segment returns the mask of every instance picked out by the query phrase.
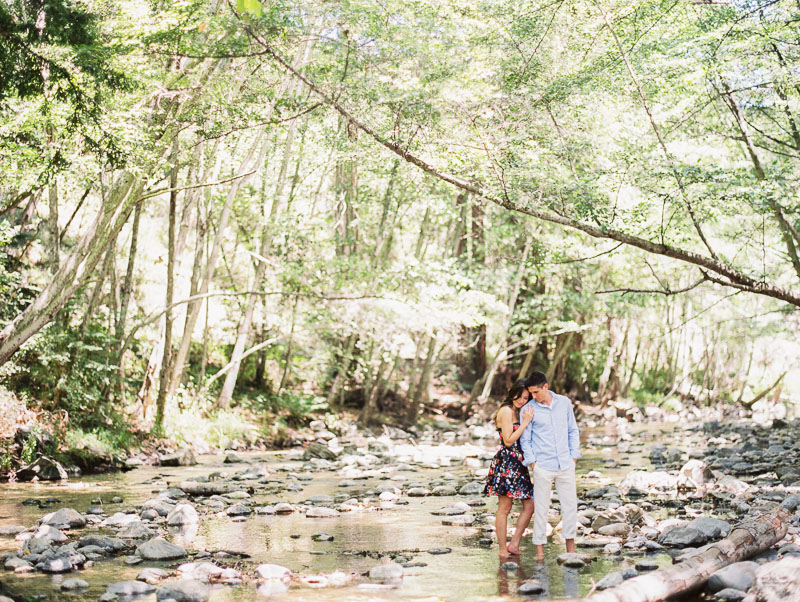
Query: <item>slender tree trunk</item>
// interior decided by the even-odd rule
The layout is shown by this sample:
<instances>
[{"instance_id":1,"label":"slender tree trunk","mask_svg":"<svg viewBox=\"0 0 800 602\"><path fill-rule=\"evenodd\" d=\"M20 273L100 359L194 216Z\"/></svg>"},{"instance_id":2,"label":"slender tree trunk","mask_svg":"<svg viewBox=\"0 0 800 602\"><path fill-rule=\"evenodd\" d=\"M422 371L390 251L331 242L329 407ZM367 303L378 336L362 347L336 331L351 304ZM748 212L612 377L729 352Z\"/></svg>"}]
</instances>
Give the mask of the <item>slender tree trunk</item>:
<instances>
[{"instance_id":1,"label":"slender tree trunk","mask_svg":"<svg viewBox=\"0 0 800 602\"><path fill-rule=\"evenodd\" d=\"M531 236L525 236L525 242L521 261L519 265L508 303L508 312L507 316L504 320L498 339L498 343L494 352L492 362L487 371L487 375L483 384L483 388L480 399L484 400L488 398L491 392L493 381L498 368L506 356L505 348L509 330L511 326L513 315L515 309L528 256L530 250Z\"/></svg>"},{"instance_id":2,"label":"slender tree trunk","mask_svg":"<svg viewBox=\"0 0 800 602\"><path fill-rule=\"evenodd\" d=\"M379 366L372 385L366 393L365 402L359 417L359 422L367 426L372 422L374 417L377 412L377 406L378 392L382 385L382 380L386 362L381 349L381 358Z\"/></svg>"},{"instance_id":3,"label":"slender tree trunk","mask_svg":"<svg viewBox=\"0 0 800 602\"><path fill-rule=\"evenodd\" d=\"M164 348L159 381L159 389L156 406L156 415L154 425L154 430L157 434L162 432L165 406L169 385L170 369L172 355L172 337L173 321L172 306L174 299L174 280L175 254L177 192L176 192L178 176L178 141L175 137L172 159L173 163L170 178L169 212L168 241L168 252L166 302Z\"/></svg>"},{"instance_id":4,"label":"slender tree trunk","mask_svg":"<svg viewBox=\"0 0 800 602\"><path fill-rule=\"evenodd\" d=\"M417 375L424 339L421 338L420 340L416 341L415 350L415 356L412 362L408 376L408 386L406 394L407 400L410 404L414 397L418 380Z\"/></svg>"},{"instance_id":5,"label":"slender tree trunk","mask_svg":"<svg viewBox=\"0 0 800 602\"><path fill-rule=\"evenodd\" d=\"M561 363L566 357L570 349L576 333L574 331L558 335L556 338L555 350L553 356L545 373L547 378L548 382L552 383L556 376L558 368Z\"/></svg>"},{"instance_id":6,"label":"slender tree trunk","mask_svg":"<svg viewBox=\"0 0 800 602\"><path fill-rule=\"evenodd\" d=\"M200 289L200 280L207 272L208 263L204 272L202 261L210 256L209 245L209 225L212 201L212 193L211 189L206 189L204 197L204 208L197 201L197 229L192 273L190 279L190 295L197 294ZM185 312L183 330L180 342L172 363L172 373L168 393L173 395L180 383L185 368L185 364L191 344L192 334L204 302L206 306L206 329L207 327L207 314L209 299L193 301L187 305ZM222 153L218 153L213 159L214 166L211 170L210 178L214 181L218 178L221 166ZM205 329L204 331L204 346L205 344Z\"/></svg>"},{"instance_id":7,"label":"slender tree trunk","mask_svg":"<svg viewBox=\"0 0 800 602\"><path fill-rule=\"evenodd\" d=\"M207 255L206 265L198 294L204 294L208 292L220 253L223 240L236 196L241 187L250 176L245 175L251 172L253 167L263 163L263 156L259 156L260 161L252 161L257 150L262 147L266 126L263 126L257 133L247 153L237 169L237 178L232 184L228 191L218 222L215 237L210 251ZM183 369L189 350L193 333L200 313L201 302L192 302L188 307L181 342L176 352L174 362L175 368L180 367L180 373L175 373L172 377L172 382L177 386L181 379Z\"/></svg>"},{"instance_id":8,"label":"slender tree trunk","mask_svg":"<svg viewBox=\"0 0 800 602\"><path fill-rule=\"evenodd\" d=\"M48 185L48 192L49 210L47 223L48 233L48 267L51 274L55 274L58 270L60 265L60 231L58 222L59 216L57 180L55 174Z\"/></svg>"},{"instance_id":9,"label":"slender tree trunk","mask_svg":"<svg viewBox=\"0 0 800 602\"><path fill-rule=\"evenodd\" d=\"M423 399L427 399L431 373L436 354L436 337L431 334L428 338L428 347L423 368L406 416L406 424L415 424L417 420Z\"/></svg>"},{"instance_id":10,"label":"slender tree trunk","mask_svg":"<svg viewBox=\"0 0 800 602\"><path fill-rule=\"evenodd\" d=\"M400 162L400 159L395 159L393 163L391 171L389 175L389 180L383 196L381 215L376 236L375 251L373 259L373 267L377 266L382 256L385 242L385 230L390 209L392 202L392 197L396 176Z\"/></svg>"},{"instance_id":11,"label":"slender tree trunk","mask_svg":"<svg viewBox=\"0 0 800 602\"><path fill-rule=\"evenodd\" d=\"M90 322L93 318L102 294L102 289L105 283L105 278L110 268L110 264L113 258L113 254L109 248L105 255L100 275L91 294L88 305L79 329L79 337L83 338Z\"/></svg>"},{"instance_id":12,"label":"slender tree trunk","mask_svg":"<svg viewBox=\"0 0 800 602\"><path fill-rule=\"evenodd\" d=\"M348 338L345 345L345 352L340 364L337 367L335 376L327 397L327 404L332 404L338 395L341 388L350 364L352 360L352 354L357 338L355 334L351 334Z\"/></svg>"},{"instance_id":13,"label":"slender tree trunk","mask_svg":"<svg viewBox=\"0 0 800 602\"><path fill-rule=\"evenodd\" d=\"M297 308L299 300L299 296L295 296L292 312L291 326L287 348L285 356L283 369L279 385L277 391L279 395L284 388L291 366L294 341L294 333L295 329Z\"/></svg>"},{"instance_id":14,"label":"slender tree trunk","mask_svg":"<svg viewBox=\"0 0 800 602\"><path fill-rule=\"evenodd\" d=\"M266 369L266 349L261 349L258 354L255 375L255 386L260 388L264 386L265 373ZM266 298L262 296L260 300L261 310L259 325L259 342L263 341L266 336L265 324L266 302Z\"/></svg>"},{"instance_id":15,"label":"slender tree trunk","mask_svg":"<svg viewBox=\"0 0 800 602\"><path fill-rule=\"evenodd\" d=\"M283 159L276 188L268 215L264 215L261 231L259 251L260 258L256 262L253 289L258 288L262 283L266 269L266 264L264 260L271 250L273 225L277 218L279 213L286 182L292 147L296 131L296 120L292 120L286 140ZM238 377L240 357L244 351L251 328L256 299L252 298L248 302L238 329L231 360L234 365L228 372L217 401L217 407L228 407L233 394ZM266 198L262 205L266 207Z\"/></svg>"},{"instance_id":16,"label":"slender tree trunk","mask_svg":"<svg viewBox=\"0 0 800 602\"><path fill-rule=\"evenodd\" d=\"M627 397L631 388L633 379L634 378L641 348L641 336L638 336L635 351L631 367L629 373L628 377L621 393L621 397Z\"/></svg>"},{"instance_id":17,"label":"slender tree trunk","mask_svg":"<svg viewBox=\"0 0 800 602\"><path fill-rule=\"evenodd\" d=\"M607 350L606 360L603 371L599 379L598 390L598 394L601 404L604 405L608 402L609 398L607 391L612 375L617 357L617 352L619 345L619 327L616 320L613 316L608 316L609 346Z\"/></svg>"},{"instance_id":18,"label":"slender tree trunk","mask_svg":"<svg viewBox=\"0 0 800 602\"><path fill-rule=\"evenodd\" d=\"M115 330L115 336L117 340L117 348L120 349L125 338L124 333L129 303L133 287L133 280L136 254L138 250L138 236L142 210L142 203L138 203L135 208L131 230L131 239L126 272L121 291L119 314Z\"/></svg>"}]
</instances>

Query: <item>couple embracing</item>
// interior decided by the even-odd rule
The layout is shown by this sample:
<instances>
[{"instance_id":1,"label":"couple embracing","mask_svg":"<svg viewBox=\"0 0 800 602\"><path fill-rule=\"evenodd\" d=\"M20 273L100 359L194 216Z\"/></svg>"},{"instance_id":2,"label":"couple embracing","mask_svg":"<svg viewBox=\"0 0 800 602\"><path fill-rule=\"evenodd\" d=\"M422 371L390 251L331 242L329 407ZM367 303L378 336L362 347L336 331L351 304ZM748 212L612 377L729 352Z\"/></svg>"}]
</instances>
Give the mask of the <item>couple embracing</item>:
<instances>
[{"instance_id":1,"label":"couple embracing","mask_svg":"<svg viewBox=\"0 0 800 602\"><path fill-rule=\"evenodd\" d=\"M500 557L505 558L510 554L519 554L522 534L534 516L533 542L537 548L537 560L543 560L551 493L554 482L562 512L562 535L565 540L567 552L573 552L577 525L577 505L575 464L581 455L579 448L579 433L571 402L568 397L551 392L546 376L540 372L536 372L514 384L496 415L495 422L502 440L501 445L491 464L484 489L484 494L499 497L495 525ZM514 499L520 499L523 505L511 541L507 543L507 521Z\"/></svg>"}]
</instances>

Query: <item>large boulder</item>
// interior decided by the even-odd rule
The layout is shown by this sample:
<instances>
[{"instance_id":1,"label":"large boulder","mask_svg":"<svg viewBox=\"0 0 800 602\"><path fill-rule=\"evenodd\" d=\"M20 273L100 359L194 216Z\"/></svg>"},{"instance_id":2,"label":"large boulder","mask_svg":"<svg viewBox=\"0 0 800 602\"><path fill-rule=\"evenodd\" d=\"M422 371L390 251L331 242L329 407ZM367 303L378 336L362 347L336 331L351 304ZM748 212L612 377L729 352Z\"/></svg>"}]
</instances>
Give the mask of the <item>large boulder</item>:
<instances>
[{"instance_id":1,"label":"large boulder","mask_svg":"<svg viewBox=\"0 0 800 602\"><path fill-rule=\"evenodd\" d=\"M714 479L713 472L702 460L696 459L690 459L680 470L678 476L677 487L685 489L697 489L704 487Z\"/></svg>"},{"instance_id":2,"label":"large boulder","mask_svg":"<svg viewBox=\"0 0 800 602\"><path fill-rule=\"evenodd\" d=\"M87 521L82 515L72 508L63 508L48 514L43 517L40 522L44 525L49 525L58 529L71 528L81 528L86 526Z\"/></svg>"},{"instance_id":3,"label":"large boulder","mask_svg":"<svg viewBox=\"0 0 800 602\"><path fill-rule=\"evenodd\" d=\"M180 546L168 542L162 538L156 537L138 546L137 550L137 554L145 560L171 560L183 558L187 556L186 550Z\"/></svg>"},{"instance_id":4,"label":"large boulder","mask_svg":"<svg viewBox=\"0 0 800 602\"><path fill-rule=\"evenodd\" d=\"M382 583L397 583L403 579L404 570L402 566L394 562L386 562L372 567L369 572L369 580L376 581Z\"/></svg>"},{"instance_id":5,"label":"large boulder","mask_svg":"<svg viewBox=\"0 0 800 602\"><path fill-rule=\"evenodd\" d=\"M90 546L97 546L111 553L117 553L123 551L129 547L123 540L102 535L94 534L82 536L78 542L78 548Z\"/></svg>"},{"instance_id":6,"label":"large boulder","mask_svg":"<svg viewBox=\"0 0 800 602\"><path fill-rule=\"evenodd\" d=\"M160 461L161 466L168 466L172 467L197 465L197 461L192 448L187 447L173 454L161 456Z\"/></svg>"},{"instance_id":7,"label":"large boulder","mask_svg":"<svg viewBox=\"0 0 800 602\"><path fill-rule=\"evenodd\" d=\"M302 460L309 460L313 458L318 458L331 461L336 460L342 452L338 453L330 448L328 445L319 441L314 441L306 447L302 456Z\"/></svg>"},{"instance_id":8,"label":"large boulder","mask_svg":"<svg viewBox=\"0 0 800 602\"><path fill-rule=\"evenodd\" d=\"M199 517L197 512L191 504L185 503L180 503L171 510L167 516L167 524L171 526L176 526L196 524L199 522Z\"/></svg>"},{"instance_id":9,"label":"large boulder","mask_svg":"<svg viewBox=\"0 0 800 602\"><path fill-rule=\"evenodd\" d=\"M726 521L719 519L708 517L701 517L693 520L688 523L687 527L697 530L704 534L707 540L713 540L726 537L731 532L731 525Z\"/></svg>"},{"instance_id":10,"label":"large boulder","mask_svg":"<svg viewBox=\"0 0 800 602\"><path fill-rule=\"evenodd\" d=\"M644 471L631 471L619 485L620 490L625 493L632 489L654 492L654 493L675 491L677 487L678 477L669 474L663 471L648 472Z\"/></svg>"},{"instance_id":11,"label":"large boulder","mask_svg":"<svg viewBox=\"0 0 800 602\"><path fill-rule=\"evenodd\" d=\"M256 574L259 579L274 580L287 581L291 578L292 574L291 570L282 566L274 564L261 564L256 569Z\"/></svg>"},{"instance_id":12,"label":"large boulder","mask_svg":"<svg viewBox=\"0 0 800 602\"><path fill-rule=\"evenodd\" d=\"M747 591L751 588L755 581L755 574L758 567L757 563L749 561L744 561L729 565L715 572L710 578L707 584L708 591L715 593L727 588L730 588L742 591Z\"/></svg>"},{"instance_id":13,"label":"large boulder","mask_svg":"<svg viewBox=\"0 0 800 602\"><path fill-rule=\"evenodd\" d=\"M106 593L116 596L123 597L145 596L153 593L156 589L155 587L142 581L124 581L122 582L113 583L107 586Z\"/></svg>"},{"instance_id":14,"label":"large boulder","mask_svg":"<svg viewBox=\"0 0 800 602\"><path fill-rule=\"evenodd\" d=\"M158 600L173 600L176 602L204 602L209 599L210 589L208 585L200 581L188 579L184 579L175 583L163 585L157 592L156 596Z\"/></svg>"},{"instance_id":15,"label":"large boulder","mask_svg":"<svg viewBox=\"0 0 800 602\"><path fill-rule=\"evenodd\" d=\"M210 582L211 578L219 576L223 573L223 569L210 562L191 562L180 565L178 568L180 575L185 579L200 581L206 583Z\"/></svg>"},{"instance_id":16,"label":"large boulder","mask_svg":"<svg viewBox=\"0 0 800 602\"><path fill-rule=\"evenodd\" d=\"M706 535L700 530L687 526L680 526L662 532L658 537L657 542L665 546L682 548L701 545L707 541Z\"/></svg>"},{"instance_id":17,"label":"large boulder","mask_svg":"<svg viewBox=\"0 0 800 602\"><path fill-rule=\"evenodd\" d=\"M786 556L780 560L760 566L755 573L755 585L752 591L757 602L772 602L778 600L785 602L800 602L800 557L794 556Z\"/></svg>"}]
</instances>

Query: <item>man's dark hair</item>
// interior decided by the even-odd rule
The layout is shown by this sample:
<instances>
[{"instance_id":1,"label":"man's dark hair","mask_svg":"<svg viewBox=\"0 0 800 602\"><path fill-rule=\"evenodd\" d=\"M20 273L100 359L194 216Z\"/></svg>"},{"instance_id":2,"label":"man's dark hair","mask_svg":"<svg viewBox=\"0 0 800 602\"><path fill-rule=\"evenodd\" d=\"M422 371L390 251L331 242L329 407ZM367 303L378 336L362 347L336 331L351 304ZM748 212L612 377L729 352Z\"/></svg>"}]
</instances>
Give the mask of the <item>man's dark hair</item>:
<instances>
[{"instance_id":1,"label":"man's dark hair","mask_svg":"<svg viewBox=\"0 0 800 602\"><path fill-rule=\"evenodd\" d=\"M535 371L530 374L526 379L528 387L540 387L548 383L547 377L544 373Z\"/></svg>"}]
</instances>

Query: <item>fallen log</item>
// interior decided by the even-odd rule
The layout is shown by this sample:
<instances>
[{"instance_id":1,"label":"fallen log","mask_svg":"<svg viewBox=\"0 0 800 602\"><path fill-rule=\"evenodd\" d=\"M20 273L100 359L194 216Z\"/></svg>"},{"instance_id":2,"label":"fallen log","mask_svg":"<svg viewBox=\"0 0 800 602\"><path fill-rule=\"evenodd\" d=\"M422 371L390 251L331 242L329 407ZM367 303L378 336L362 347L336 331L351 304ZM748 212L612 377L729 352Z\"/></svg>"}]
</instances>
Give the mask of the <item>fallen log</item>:
<instances>
[{"instance_id":1,"label":"fallen log","mask_svg":"<svg viewBox=\"0 0 800 602\"><path fill-rule=\"evenodd\" d=\"M800 501L800 496L793 496L786 499L782 506L768 513L742 522L735 526L727 538L708 546L701 552L674 565L629 579L615 587L595 593L584 599L587 602L659 602L676 595L696 589L705 584L712 574L726 566L752 557L766 550L786 536L788 520Z\"/></svg>"}]
</instances>

